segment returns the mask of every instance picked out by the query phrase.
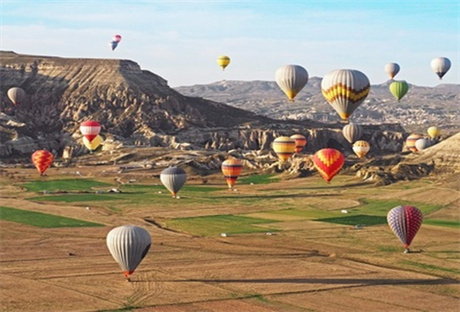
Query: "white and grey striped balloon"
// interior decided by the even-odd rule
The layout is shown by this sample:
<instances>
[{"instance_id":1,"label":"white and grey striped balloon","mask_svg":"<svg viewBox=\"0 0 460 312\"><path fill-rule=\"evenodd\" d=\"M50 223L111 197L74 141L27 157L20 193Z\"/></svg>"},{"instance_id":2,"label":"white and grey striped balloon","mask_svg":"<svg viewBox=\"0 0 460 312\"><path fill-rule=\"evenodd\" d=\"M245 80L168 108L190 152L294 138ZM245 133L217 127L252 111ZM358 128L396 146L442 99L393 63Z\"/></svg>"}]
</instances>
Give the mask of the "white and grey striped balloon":
<instances>
[{"instance_id":1,"label":"white and grey striped balloon","mask_svg":"<svg viewBox=\"0 0 460 312\"><path fill-rule=\"evenodd\" d=\"M161 172L160 177L160 179L163 185L170 191L174 198L176 196L178 191L182 188L186 181L186 173L183 169L176 167L169 167Z\"/></svg>"}]
</instances>

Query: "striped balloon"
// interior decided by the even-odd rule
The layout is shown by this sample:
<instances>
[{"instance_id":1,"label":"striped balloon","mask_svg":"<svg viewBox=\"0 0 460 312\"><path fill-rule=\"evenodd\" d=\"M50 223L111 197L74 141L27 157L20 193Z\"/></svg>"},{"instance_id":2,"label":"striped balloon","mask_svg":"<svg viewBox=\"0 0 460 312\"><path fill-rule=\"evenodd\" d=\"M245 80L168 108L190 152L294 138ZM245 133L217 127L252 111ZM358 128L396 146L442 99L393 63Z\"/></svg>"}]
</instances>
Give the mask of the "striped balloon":
<instances>
[{"instance_id":1,"label":"striped balloon","mask_svg":"<svg viewBox=\"0 0 460 312\"><path fill-rule=\"evenodd\" d=\"M343 135L348 142L352 144L356 141L361 137L363 133L362 129L359 125L351 123L349 123L343 127L342 132Z\"/></svg>"},{"instance_id":2,"label":"striped balloon","mask_svg":"<svg viewBox=\"0 0 460 312\"><path fill-rule=\"evenodd\" d=\"M403 80L404 81L395 81L390 84L389 89L393 96L399 101L400 101L408 91L409 90L409 86L407 82Z\"/></svg>"},{"instance_id":3,"label":"striped balloon","mask_svg":"<svg viewBox=\"0 0 460 312\"><path fill-rule=\"evenodd\" d=\"M421 225L423 220L423 216L421 211L417 208L412 206L405 205L396 207L390 210L387 215L387 221L389 225L392 230L404 245L404 247L407 250L419 229Z\"/></svg>"},{"instance_id":4,"label":"striped balloon","mask_svg":"<svg viewBox=\"0 0 460 312\"><path fill-rule=\"evenodd\" d=\"M86 121L82 123L81 122L80 129L81 133L87 138L87 140L91 142L100 132L101 130L101 126L99 122L95 121Z\"/></svg>"},{"instance_id":5,"label":"striped balloon","mask_svg":"<svg viewBox=\"0 0 460 312\"><path fill-rule=\"evenodd\" d=\"M300 153L304 147L307 143L307 141L306 137L300 134L295 134L290 137L292 139L294 139L295 143L295 153Z\"/></svg>"},{"instance_id":6,"label":"striped balloon","mask_svg":"<svg viewBox=\"0 0 460 312\"><path fill-rule=\"evenodd\" d=\"M291 137L283 136L275 139L273 143L273 149L280 159L282 163L283 162L284 162L290 158L291 156L295 151L296 145L295 140L290 138Z\"/></svg>"},{"instance_id":7,"label":"striped balloon","mask_svg":"<svg viewBox=\"0 0 460 312\"><path fill-rule=\"evenodd\" d=\"M363 158L369 151L370 150L370 146L368 142L361 140L354 142L352 149L359 158Z\"/></svg>"},{"instance_id":8,"label":"striped balloon","mask_svg":"<svg viewBox=\"0 0 460 312\"><path fill-rule=\"evenodd\" d=\"M222 55L217 58L217 63L222 69L223 71L229 65L231 60L230 59L229 57L225 55Z\"/></svg>"},{"instance_id":9,"label":"striped balloon","mask_svg":"<svg viewBox=\"0 0 460 312\"><path fill-rule=\"evenodd\" d=\"M320 173L325 180L329 183L334 176L340 171L344 163L344 157L341 152L335 149L331 148L325 148L315 153L313 157L314 166Z\"/></svg>"},{"instance_id":10,"label":"striped balloon","mask_svg":"<svg viewBox=\"0 0 460 312\"><path fill-rule=\"evenodd\" d=\"M32 162L37 169L41 176L42 175L45 174L44 173L50 166L52 164L54 159L53 154L46 150L38 150L33 153L31 157Z\"/></svg>"},{"instance_id":11,"label":"striped balloon","mask_svg":"<svg viewBox=\"0 0 460 312\"><path fill-rule=\"evenodd\" d=\"M230 189L234 186L242 170L242 162L235 158L229 158L223 162L221 167L222 171L223 174Z\"/></svg>"},{"instance_id":12,"label":"striped balloon","mask_svg":"<svg viewBox=\"0 0 460 312\"><path fill-rule=\"evenodd\" d=\"M415 145L416 141L422 138L424 138L420 135L416 134L411 134L406 140L406 146L409 150L413 152L417 152L418 151Z\"/></svg>"},{"instance_id":13,"label":"striped balloon","mask_svg":"<svg viewBox=\"0 0 460 312\"><path fill-rule=\"evenodd\" d=\"M346 69L342 69L333 71L325 75L321 83L321 90L324 97L334 109L335 109L342 119L347 120L368 95L370 90L370 82L366 75L359 71Z\"/></svg>"},{"instance_id":14,"label":"striped balloon","mask_svg":"<svg viewBox=\"0 0 460 312\"><path fill-rule=\"evenodd\" d=\"M181 188L182 188L186 181L186 173L183 169L176 167L170 167L168 168L163 170L160 175L160 179L164 186L170 191L174 198L176 196L178 192Z\"/></svg>"},{"instance_id":15,"label":"striped balloon","mask_svg":"<svg viewBox=\"0 0 460 312\"><path fill-rule=\"evenodd\" d=\"M277 84L280 88L286 95L292 102L296 96L304 87L307 84L309 76L306 69L299 65L285 65L278 69L275 74L275 80Z\"/></svg>"},{"instance_id":16,"label":"striped balloon","mask_svg":"<svg viewBox=\"0 0 460 312\"><path fill-rule=\"evenodd\" d=\"M129 276L132 274L149 251L151 244L151 236L145 229L131 225L126 225L124 226L116 227L109 232L106 238L106 244L111 254L122 270L126 278L129 280Z\"/></svg>"},{"instance_id":17,"label":"striped balloon","mask_svg":"<svg viewBox=\"0 0 460 312\"><path fill-rule=\"evenodd\" d=\"M25 97L26 95L25 91L21 88L17 87L13 87L8 90L7 94L9 98L13 103L14 105L18 105Z\"/></svg>"}]
</instances>

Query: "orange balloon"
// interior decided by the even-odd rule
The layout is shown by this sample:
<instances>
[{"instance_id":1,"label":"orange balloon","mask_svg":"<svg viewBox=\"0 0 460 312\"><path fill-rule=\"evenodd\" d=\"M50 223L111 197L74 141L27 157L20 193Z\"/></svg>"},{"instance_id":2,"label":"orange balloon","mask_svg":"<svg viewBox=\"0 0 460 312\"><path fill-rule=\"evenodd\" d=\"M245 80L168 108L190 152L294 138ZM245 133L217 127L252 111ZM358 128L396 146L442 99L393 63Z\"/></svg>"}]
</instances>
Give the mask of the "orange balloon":
<instances>
[{"instance_id":1,"label":"orange balloon","mask_svg":"<svg viewBox=\"0 0 460 312\"><path fill-rule=\"evenodd\" d=\"M313 158L314 164L316 168L320 173L325 180L329 183L332 178L340 171L344 163L344 157L341 152L335 149L331 148L324 148L314 154Z\"/></svg>"},{"instance_id":2,"label":"orange balloon","mask_svg":"<svg viewBox=\"0 0 460 312\"><path fill-rule=\"evenodd\" d=\"M33 163L41 175L43 175L45 171L49 168L52 163L54 159L53 154L46 150L38 150L33 153L31 158Z\"/></svg>"},{"instance_id":3,"label":"orange balloon","mask_svg":"<svg viewBox=\"0 0 460 312\"><path fill-rule=\"evenodd\" d=\"M300 134L295 134L290 137L292 139L294 139L295 143L295 153L300 153L304 147L307 143L307 141L306 137Z\"/></svg>"},{"instance_id":4,"label":"orange balloon","mask_svg":"<svg viewBox=\"0 0 460 312\"><path fill-rule=\"evenodd\" d=\"M229 158L222 163L222 167L221 168L228 185L229 188L233 188L242 170L242 163L237 159L233 158Z\"/></svg>"}]
</instances>

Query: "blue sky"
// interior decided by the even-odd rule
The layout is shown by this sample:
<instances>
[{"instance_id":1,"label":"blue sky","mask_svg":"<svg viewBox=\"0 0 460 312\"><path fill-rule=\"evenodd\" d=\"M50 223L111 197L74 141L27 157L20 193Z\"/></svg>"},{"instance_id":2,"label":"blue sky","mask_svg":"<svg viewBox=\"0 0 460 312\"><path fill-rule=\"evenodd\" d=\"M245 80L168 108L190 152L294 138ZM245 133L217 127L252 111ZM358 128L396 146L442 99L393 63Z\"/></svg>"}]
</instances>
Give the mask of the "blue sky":
<instances>
[{"instance_id":1,"label":"blue sky","mask_svg":"<svg viewBox=\"0 0 460 312\"><path fill-rule=\"evenodd\" d=\"M460 83L460 0L397 0L386 0L258 1L106 1L82 0L17 1L1 0L1 49L27 54L69 57L130 59L138 63L141 67L165 78L171 87L208 83L223 80L273 80L277 68L287 64L297 64L306 68L310 76L322 77L332 70L343 68L360 70L368 76L372 84L382 83L388 80L383 68L389 62L397 62L402 69L395 79L403 79L418 86L437 86L440 82L430 67L431 59L440 56L449 57L453 66L443 79L443 83ZM221 53L230 56L232 62L223 73L214 61ZM115 33L124 36L116 50L112 52L107 44Z\"/></svg>"}]
</instances>

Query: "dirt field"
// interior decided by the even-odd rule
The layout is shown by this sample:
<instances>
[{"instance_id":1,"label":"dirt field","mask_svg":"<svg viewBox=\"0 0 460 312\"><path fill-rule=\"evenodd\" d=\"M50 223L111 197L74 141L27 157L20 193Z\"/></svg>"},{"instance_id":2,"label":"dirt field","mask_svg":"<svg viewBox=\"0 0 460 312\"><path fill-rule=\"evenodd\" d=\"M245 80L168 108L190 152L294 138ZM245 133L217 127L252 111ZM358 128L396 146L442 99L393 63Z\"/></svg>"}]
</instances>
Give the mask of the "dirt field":
<instances>
[{"instance_id":1,"label":"dirt field","mask_svg":"<svg viewBox=\"0 0 460 312\"><path fill-rule=\"evenodd\" d=\"M211 201L201 204L185 205L185 198L179 206L166 207L155 201L140 207L131 207L129 203L119 204L120 211L111 209L106 202L96 203L88 210L85 204L26 200L32 195L22 190L19 181L38 180L38 176L33 169L5 169L2 175L0 206L43 212L100 223L103 227L42 228L1 220L0 281L0 311L134 311L138 312L241 311L405 311L460 311L460 233L458 228L423 224L412 245L413 253L405 254L397 239L386 224L370 226L358 229L351 226L316 221L300 216L280 215L280 222L259 225L266 227L275 227L279 230L267 236L264 232L233 235L200 237L189 233L171 231L145 221L147 217L161 223L168 218L222 214L244 214L269 219L277 206L299 208L308 205L327 212L357 207L360 198L387 199L443 205L431 214L437 219L459 220L460 193L431 179L401 183L379 188L346 177L327 185L318 177L288 180L262 185L238 185L238 193L228 196L250 196L273 190L274 195L266 202L250 204L237 202L227 205ZM126 282L105 244L106 235L112 228L124 224L140 225L151 233L153 243L152 248L132 277L132 282ZM116 179L136 179L144 184L157 183L154 172L116 174L116 167L78 167L81 175L112 183ZM219 185L227 192L220 176L209 177L208 185ZM48 180L65 173L53 167L48 172ZM282 189L287 189L293 197L283 196ZM198 178L190 182L200 183Z\"/></svg>"}]
</instances>

